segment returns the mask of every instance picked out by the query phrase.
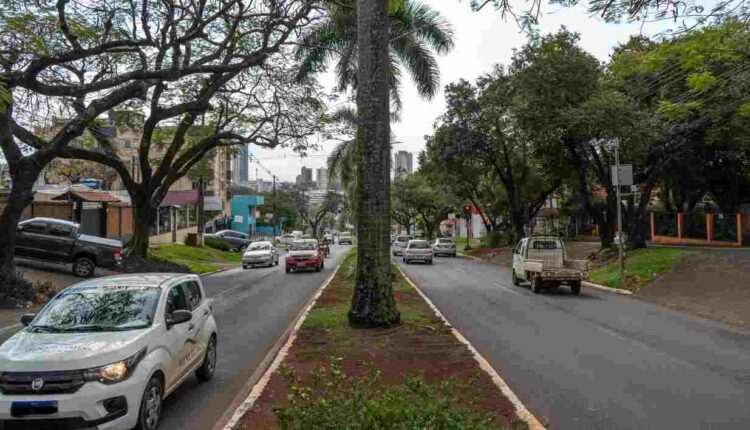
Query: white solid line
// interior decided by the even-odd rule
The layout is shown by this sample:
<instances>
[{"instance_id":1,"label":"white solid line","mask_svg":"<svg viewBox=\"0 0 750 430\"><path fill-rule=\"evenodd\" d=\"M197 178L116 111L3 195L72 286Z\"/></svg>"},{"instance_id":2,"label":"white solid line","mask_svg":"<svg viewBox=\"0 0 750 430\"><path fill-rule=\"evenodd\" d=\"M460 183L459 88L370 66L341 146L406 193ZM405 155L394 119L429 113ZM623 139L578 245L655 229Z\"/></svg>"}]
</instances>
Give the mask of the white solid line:
<instances>
[{"instance_id":1,"label":"white solid line","mask_svg":"<svg viewBox=\"0 0 750 430\"><path fill-rule=\"evenodd\" d=\"M4 333L4 332L23 327L23 325L19 323L18 323L0 329L0 333Z\"/></svg>"},{"instance_id":2,"label":"white solid line","mask_svg":"<svg viewBox=\"0 0 750 430\"><path fill-rule=\"evenodd\" d=\"M592 288L612 293L615 293L623 295L632 295L633 293L632 291L628 290L609 287L601 285L586 281L582 281L583 286Z\"/></svg>"},{"instance_id":3,"label":"white solid line","mask_svg":"<svg viewBox=\"0 0 750 430\"><path fill-rule=\"evenodd\" d=\"M528 424L529 430L543 430L545 428L538 420L524 405L491 365L473 346L458 330L453 327L450 323L433 303L401 269L397 266L402 275L406 280L418 293L432 309L436 314L451 330L454 336L469 349L482 370L484 370L491 378L493 382L513 405L516 411L517 416Z\"/></svg>"},{"instance_id":4,"label":"white solid line","mask_svg":"<svg viewBox=\"0 0 750 430\"><path fill-rule=\"evenodd\" d=\"M246 398L237 408L231 418L224 427L223 430L233 430L244 414L250 409L260 396L267 385L272 375L276 371L287 355L295 339L298 331L312 308L324 290L333 279L341 266L341 262L322 285L297 322L284 345L279 351L272 363L250 392Z\"/></svg>"},{"instance_id":5,"label":"white solid line","mask_svg":"<svg viewBox=\"0 0 750 430\"><path fill-rule=\"evenodd\" d=\"M505 291L521 297L525 297L527 296L523 294L508 287L502 285L498 283L494 283L493 285L498 287Z\"/></svg>"}]
</instances>

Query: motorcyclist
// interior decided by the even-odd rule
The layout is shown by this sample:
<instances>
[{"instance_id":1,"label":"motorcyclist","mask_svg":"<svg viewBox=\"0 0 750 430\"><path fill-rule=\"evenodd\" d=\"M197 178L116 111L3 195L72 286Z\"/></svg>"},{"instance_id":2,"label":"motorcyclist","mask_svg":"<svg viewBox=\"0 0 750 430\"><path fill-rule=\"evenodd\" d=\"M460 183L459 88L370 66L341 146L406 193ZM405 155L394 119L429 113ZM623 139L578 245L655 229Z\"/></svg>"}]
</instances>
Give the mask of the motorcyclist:
<instances>
[{"instance_id":1,"label":"motorcyclist","mask_svg":"<svg viewBox=\"0 0 750 430\"><path fill-rule=\"evenodd\" d=\"M324 252L326 257L329 256L330 252L329 242L328 238L325 238L324 236L323 242Z\"/></svg>"}]
</instances>

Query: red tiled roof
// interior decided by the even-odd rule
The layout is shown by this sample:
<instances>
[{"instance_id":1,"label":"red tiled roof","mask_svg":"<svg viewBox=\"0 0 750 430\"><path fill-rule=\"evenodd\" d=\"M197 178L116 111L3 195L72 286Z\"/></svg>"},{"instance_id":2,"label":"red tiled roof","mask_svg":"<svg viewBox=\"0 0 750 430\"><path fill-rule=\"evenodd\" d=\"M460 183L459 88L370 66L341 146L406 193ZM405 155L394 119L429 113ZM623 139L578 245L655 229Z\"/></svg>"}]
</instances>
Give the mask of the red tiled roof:
<instances>
[{"instance_id":1,"label":"red tiled roof","mask_svg":"<svg viewBox=\"0 0 750 430\"><path fill-rule=\"evenodd\" d=\"M70 190L70 191L53 198L53 200L68 200L69 196L68 195L70 192L70 197L78 199L85 202L120 202L120 199L106 192L85 191L75 190Z\"/></svg>"},{"instance_id":2,"label":"red tiled roof","mask_svg":"<svg viewBox=\"0 0 750 430\"><path fill-rule=\"evenodd\" d=\"M198 204L199 200L199 190L186 190L184 191L168 191L168 192L160 205L161 207L168 206L176 206L188 204Z\"/></svg>"}]
</instances>

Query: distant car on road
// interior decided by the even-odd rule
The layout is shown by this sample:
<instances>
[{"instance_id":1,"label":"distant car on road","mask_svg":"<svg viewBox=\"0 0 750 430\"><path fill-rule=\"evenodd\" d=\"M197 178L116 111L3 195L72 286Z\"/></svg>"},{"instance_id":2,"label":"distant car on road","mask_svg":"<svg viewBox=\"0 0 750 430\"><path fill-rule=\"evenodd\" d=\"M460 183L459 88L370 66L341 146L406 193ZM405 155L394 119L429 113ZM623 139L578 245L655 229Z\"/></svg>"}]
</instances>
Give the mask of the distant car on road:
<instances>
[{"instance_id":1,"label":"distant car on road","mask_svg":"<svg viewBox=\"0 0 750 430\"><path fill-rule=\"evenodd\" d=\"M397 235L392 245L392 252L393 256L401 256L408 243L412 238L410 235Z\"/></svg>"},{"instance_id":2,"label":"distant car on road","mask_svg":"<svg viewBox=\"0 0 750 430\"><path fill-rule=\"evenodd\" d=\"M324 262L325 258L324 251L316 239L301 239L292 243L289 248L285 263L285 269L286 273L298 270L313 270L319 273L324 267Z\"/></svg>"},{"instance_id":3,"label":"distant car on road","mask_svg":"<svg viewBox=\"0 0 750 430\"><path fill-rule=\"evenodd\" d=\"M199 277L191 274L164 274L150 273L99 278L74 285L57 294L38 314L25 314L21 320L25 327L0 346L0 427L7 429L73 429L94 428L112 430L138 429L153 430L159 426L164 398L175 391L193 372L200 381L212 379L217 363L217 329L210 304Z\"/></svg>"},{"instance_id":4,"label":"distant car on road","mask_svg":"<svg viewBox=\"0 0 750 430\"><path fill-rule=\"evenodd\" d=\"M415 261L421 261L429 264L433 264L433 252L429 242L425 240L410 240L407 244L403 251L403 261L405 264L409 264Z\"/></svg>"},{"instance_id":5,"label":"distant car on road","mask_svg":"<svg viewBox=\"0 0 750 430\"><path fill-rule=\"evenodd\" d=\"M278 265L279 259L278 251L272 243L267 241L261 241L252 243L251 243L244 253L242 263L243 270L255 266L264 265L270 267Z\"/></svg>"},{"instance_id":6,"label":"distant car on road","mask_svg":"<svg viewBox=\"0 0 750 430\"><path fill-rule=\"evenodd\" d=\"M563 283L569 285L573 294L579 294L582 281L588 277L588 262L584 260L567 260L563 242L559 237L549 236L533 236L529 238L521 239L513 251L513 257L512 278L514 285L519 285L521 281L529 281L533 292L537 294L541 292L542 288L559 286Z\"/></svg>"},{"instance_id":7,"label":"distant car on road","mask_svg":"<svg viewBox=\"0 0 750 430\"><path fill-rule=\"evenodd\" d=\"M285 235L280 236L279 241L280 244L284 244L288 245L290 244L294 241L298 239L297 237L291 234L283 234Z\"/></svg>"},{"instance_id":8,"label":"distant car on road","mask_svg":"<svg viewBox=\"0 0 750 430\"><path fill-rule=\"evenodd\" d=\"M122 241L81 234L79 225L70 221L48 218L32 218L18 224L18 231L14 252L16 256L62 263L73 263L72 274L79 277L90 277L94 275L96 267L113 267L121 262Z\"/></svg>"},{"instance_id":9,"label":"distant car on road","mask_svg":"<svg viewBox=\"0 0 750 430\"><path fill-rule=\"evenodd\" d=\"M456 257L456 247L452 240L448 238L438 238L432 246L433 254L435 256L441 255L445 255L449 256Z\"/></svg>"},{"instance_id":10,"label":"distant car on road","mask_svg":"<svg viewBox=\"0 0 750 430\"><path fill-rule=\"evenodd\" d=\"M353 239L350 233L340 233L338 239L338 244L341 245L347 244L348 245L352 245L353 243Z\"/></svg>"},{"instance_id":11,"label":"distant car on road","mask_svg":"<svg viewBox=\"0 0 750 430\"><path fill-rule=\"evenodd\" d=\"M205 234L204 237L215 237L224 240L228 245L226 250L230 251L243 252L252 241L247 234L233 230L220 230L213 234Z\"/></svg>"}]
</instances>

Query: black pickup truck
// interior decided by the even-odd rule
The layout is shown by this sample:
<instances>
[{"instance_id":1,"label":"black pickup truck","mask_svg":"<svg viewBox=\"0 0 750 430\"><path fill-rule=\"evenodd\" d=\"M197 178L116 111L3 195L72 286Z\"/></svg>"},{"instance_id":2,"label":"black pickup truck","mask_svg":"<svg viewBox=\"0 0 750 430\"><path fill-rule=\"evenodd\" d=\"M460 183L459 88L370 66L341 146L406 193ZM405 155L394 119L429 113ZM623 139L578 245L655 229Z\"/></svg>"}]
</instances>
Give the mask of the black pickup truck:
<instances>
[{"instance_id":1,"label":"black pickup truck","mask_svg":"<svg viewBox=\"0 0 750 430\"><path fill-rule=\"evenodd\" d=\"M73 263L72 271L75 276L82 277L90 277L94 275L96 267L112 267L120 264L121 258L122 241L113 240L79 233L79 225L69 221L47 218L32 218L18 224L18 231L14 253L16 256L62 263Z\"/></svg>"}]
</instances>

